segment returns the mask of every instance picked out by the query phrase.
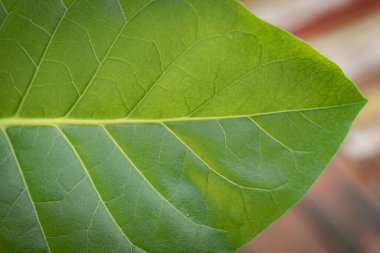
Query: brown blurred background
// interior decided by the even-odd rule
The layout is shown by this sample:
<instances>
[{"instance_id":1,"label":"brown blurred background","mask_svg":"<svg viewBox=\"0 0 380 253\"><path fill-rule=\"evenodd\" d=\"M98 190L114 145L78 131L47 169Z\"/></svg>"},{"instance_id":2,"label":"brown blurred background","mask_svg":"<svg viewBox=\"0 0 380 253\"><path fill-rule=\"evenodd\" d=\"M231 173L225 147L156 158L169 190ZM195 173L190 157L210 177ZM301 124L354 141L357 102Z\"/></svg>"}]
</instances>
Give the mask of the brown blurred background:
<instances>
[{"instance_id":1,"label":"brown blurred background","mask_svg":"<svg viewBox=\"0 0 380 253\"><path fill-rule=\"evenodd\" d=\"M242 2L256 15L269 22L285 29L306 41L323 54L337 63L343 70L357 85L369 102L355 121L352 129L338 152L306 197L253 240L239 250L238 253L380 253L380 0L243 0Z\"/></svg>"}]
</instances>

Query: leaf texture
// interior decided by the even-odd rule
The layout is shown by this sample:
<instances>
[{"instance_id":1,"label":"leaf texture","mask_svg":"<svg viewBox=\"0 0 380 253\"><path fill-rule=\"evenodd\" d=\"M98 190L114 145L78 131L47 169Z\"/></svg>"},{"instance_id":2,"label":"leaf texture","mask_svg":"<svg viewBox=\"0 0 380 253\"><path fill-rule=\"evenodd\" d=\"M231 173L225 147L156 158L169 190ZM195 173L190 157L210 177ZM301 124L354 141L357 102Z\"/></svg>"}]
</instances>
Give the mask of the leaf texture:
<instances>
[{"instance_id":1,"label":"leaf texture","mask_svg":"<svg viewBox=\"0 0 380 253\"><path fill-rule=\"evenodd\" d=\"M258 19L233 0L204 1L200 0L104 0L0 0L0 252L232 252L266 227L302 197L338 148L356 115L366 101L337 66L291 35Z\"/></svg>"}]
</instances>

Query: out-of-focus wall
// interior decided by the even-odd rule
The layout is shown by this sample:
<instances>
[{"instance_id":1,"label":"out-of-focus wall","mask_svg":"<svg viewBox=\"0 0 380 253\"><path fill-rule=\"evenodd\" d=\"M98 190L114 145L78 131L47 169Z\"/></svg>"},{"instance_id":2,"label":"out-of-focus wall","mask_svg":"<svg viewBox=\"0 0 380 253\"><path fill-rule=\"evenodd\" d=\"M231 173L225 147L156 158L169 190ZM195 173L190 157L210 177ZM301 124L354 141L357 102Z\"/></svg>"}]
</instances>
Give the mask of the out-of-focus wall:
<instances>
[{"instance_id":1,"label":"out-of-focus wall","mask_svg":"<svg viewBox=\"0 0 380 253\"><path fill-rule=\"evenodd\" d=\"M252 241L240 249L240 253L248 252L261 253L380 253L380 0L244 0L243 3L256 15L269 22L285 29L306 41L323 54L338 64L343 70L357 85L369 102L359 115L341 148L306 197Z\"/></svg>"}]
</instances>

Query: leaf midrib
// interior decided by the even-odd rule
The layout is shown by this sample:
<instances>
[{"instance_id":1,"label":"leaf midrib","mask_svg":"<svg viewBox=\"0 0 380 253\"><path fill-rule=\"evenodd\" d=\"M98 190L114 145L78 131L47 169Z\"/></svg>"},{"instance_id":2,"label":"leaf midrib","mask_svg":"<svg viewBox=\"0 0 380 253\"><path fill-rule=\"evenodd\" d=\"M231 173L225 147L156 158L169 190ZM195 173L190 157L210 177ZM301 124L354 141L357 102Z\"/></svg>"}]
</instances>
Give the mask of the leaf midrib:
<instances>
[{"instance_id":1,"label":"leaf midrib","mask_svg":"<svg viewBox=\"0 0 380 253\"><path fill-rule=\"evenodd\" d=\"M367 102L364 101L359 102L336 105L320 107L297 109L282 110L244 115L219 116L205 117L182 117L147 119L127 118L105 119L68 118L64 117L60 118L24 118L18 117L0 118L0 126L10 127L11 126L36 126L59 125L104 125L127 124L138 124L161 123L178 122L201 121L209 121L216 120L231 119L246 118L256 116L273 115L285 113L298 112L313 111L334 109L348 107L358 105L363 105Z\"/></svg>"}]
</instances>

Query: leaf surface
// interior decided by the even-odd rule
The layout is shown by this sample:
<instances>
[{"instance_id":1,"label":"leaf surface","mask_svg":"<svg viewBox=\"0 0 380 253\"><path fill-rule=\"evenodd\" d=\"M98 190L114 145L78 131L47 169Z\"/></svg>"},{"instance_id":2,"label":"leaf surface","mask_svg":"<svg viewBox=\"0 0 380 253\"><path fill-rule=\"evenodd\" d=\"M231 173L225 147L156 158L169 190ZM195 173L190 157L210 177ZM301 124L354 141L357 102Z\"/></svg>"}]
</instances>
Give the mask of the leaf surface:
<instances>
[{"instance_id":1,"label":"leaf surface","mask_svg":"<svg viewBox=\"0 0 380 253\"><path fill-rule=\"evenodd\" d=\"M0 250L7 252L163 252L232 252L266 227L302 197L338 148L356 115L366 101L337 66L291 35L258 19L233 0L217 1L187 0L170 1L162 0L91 0L46 0L42 1L0 0Z\"/></svg>"}]
</instances>

